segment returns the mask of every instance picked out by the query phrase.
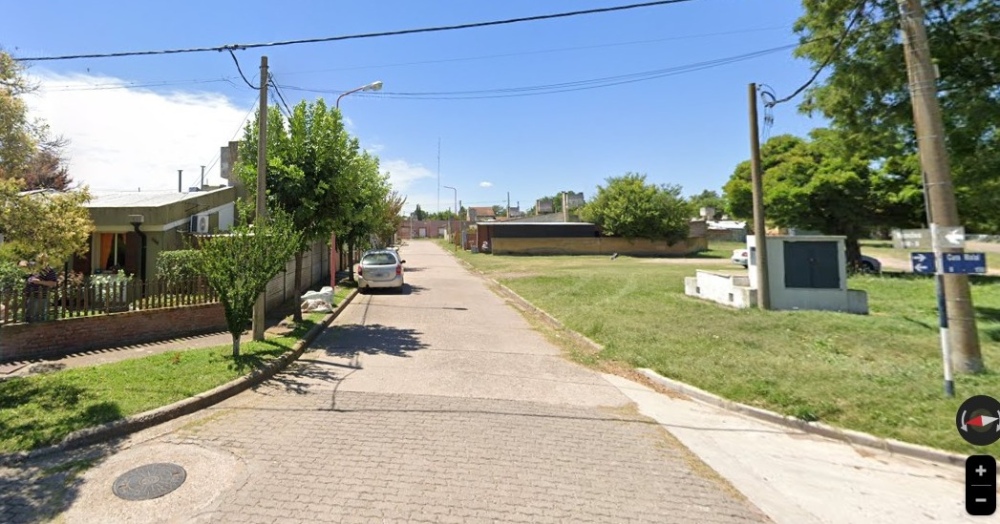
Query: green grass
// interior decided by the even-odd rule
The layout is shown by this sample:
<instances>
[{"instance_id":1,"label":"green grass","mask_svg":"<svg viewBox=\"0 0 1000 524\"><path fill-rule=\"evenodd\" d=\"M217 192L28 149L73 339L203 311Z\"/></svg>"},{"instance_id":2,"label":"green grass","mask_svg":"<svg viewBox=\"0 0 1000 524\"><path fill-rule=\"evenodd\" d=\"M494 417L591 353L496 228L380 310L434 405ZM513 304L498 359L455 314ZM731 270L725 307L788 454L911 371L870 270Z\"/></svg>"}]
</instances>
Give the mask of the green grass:
<instances>
[{"instance_id":1,"label":"green grass","mask_svg":"<svg viewBox=\"0 0 1000 524\"><path fill-rule=\"evenodd\" d=\"M54 373L15 378L0 382L0 452L25 451L56 443L74 431L110 422L176 402L211 389L258 369L290 349L304 334L324 317L324 313L307 313L300 324L287 336L272 336L261 342L245 342L241 344L241 355L234 359L231 345L171 352L90 367L70 369ZM339 305L354 288L338 285L335 294L335 302Z\"/></svg>"},{"instance_id":2,"label":"green grass","mask_svg":"<svg viewBox=\"0 0 1000 524\"><path fill-rule=\"evenodd\" d=\"M971 447L959 437L953 423L958 405L970 395L1000 393L1000 309L1000 278L976 277L973 289L984 360L992 370L977 376L956 376L957 398L944 398L933 279L900 275L851 277L850 287L868 291L872 314L866 316L812 311L786 312L732 309L683 295L683 277L694 275L697 265L624 257L612 261L605 257L503 257L460 252L458 256L511 288L573 329L602 344L605 349L597 355L575 357L586 365L604 362L651 368L662 374L739 402L770 409L805 420L818 420L837 426L962 453L987 452L1000 455L1000 443L984 449ZM727 246L714 248L727 257Z\"/></svg>"}]
</instances>

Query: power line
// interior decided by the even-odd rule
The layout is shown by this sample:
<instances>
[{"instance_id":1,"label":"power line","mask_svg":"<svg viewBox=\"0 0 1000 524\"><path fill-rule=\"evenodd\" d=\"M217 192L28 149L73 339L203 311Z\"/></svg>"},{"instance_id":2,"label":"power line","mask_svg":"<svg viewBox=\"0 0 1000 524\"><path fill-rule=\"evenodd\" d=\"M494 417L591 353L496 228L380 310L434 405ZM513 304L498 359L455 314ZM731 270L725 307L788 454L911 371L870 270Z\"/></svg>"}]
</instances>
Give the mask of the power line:
<instances>
[{"instance_id":1,"label":"power line","mask_svg":"<svg viewBox=\"0 0 1000 524\"><path fill-rule=\"evenodd\" d=\"M192 53L216 51L216 52L315 43L329 42L447 31L495 26L596 14L616 12L641 8L688 2L693 0L660 0L617 6L497 20L443 26L439 26L326 37L290 40L262 43L236 44L220 46L138 51L65 55L19 58L15 60L26 62L66 60L89 58L107 58Z\"/></svg>"},{"instance_id":2,"label":"power line","mask_svg":"<svg viewBox=\"0 0 1000 524\"><path fill-rule=\"evenodd\" d=\"M839 53L842 46L849 35L853 27L860 19L864 13L867 5L867 0L861 0L858 5L853 16L844 30L838 39L830 53L824 61L814 72L810 79L798 88L791 94L781 99L776 100L772 97L770 101L765 101L765 107L771 107L791 100L797 96L815 82L819 75L833 60Z\"/></svg>"},{"instance_id":3,"label":"power line","mask_svg":"<svg viewBox=\"0 0 1000 524\"><path fill-rule=\"evenodd\" d=\"M376 94L358 93L359 96L369 97L405 99L426 99L441 100L503 98L550 94L600 88L651 80L730 64L795 48L799 44L790 44L783 46L756 51L740 55L668 68L592 79L541 85L462 91L438 92L380 92ZM283 85L283 89L326 94L337 94L339 90L325 90Z\"/></svg>"},{"instance_id":4,"label":"power line","mask_svg":"<svg viewBox=\"0 0 1000 524\"><path fill-rule=\"evenodd\" d=\"M256 96L249 110L242 120L230 139L229 142L233 141L238 136L240 132L257 107L259 103L259 99ZM221 159L219 154L217 153L212 161L205 170L209 172L219 161Z\"/></svg>"},{"instance_id":5,"label":"power line","mask_svg":"<svg viewBox=\"0 0 1000 524\"><path fill-rule=\"evenodd\" d=\"M287 113L287 116L290 120L292 116L292 112L285 100L275 81L274 76L269 74L269 78L268 83L274 90Z\"/></svg>"},{"instance_id":6,"label":"power line","mask_svg":"<svg viewBox=\"0 0 1000 524\"><path fill-rule=\"evenodd\" d=\"M498 54L423 60L416 61L365 66L284 72L284 76L328 72L379 69L403 66L461 62L562 52L613 47L717 36L751 33L779 29L787 29L786 25L690 35L682 35L662 38L616 42L569 47L542 49ZM235 86L232 80L239 80L240 76L226 76L212 79L203 79L150 81L143 83L132 83L120 82L88 84L83 86L68 85L55 87L42 87L43 92L91 91L141 88L146 87L160 87L189 84L218 83L225 82Z\"/></svg>"},{"instance_id":7,"label":"power line","mask_svg":"<svg viewBox=\"0 0 1000 524\"><path fill-rule=\"evenodd\" d=\"M244 81L252 90L257 90L261 88L258 86L254 86L247 78L242 71L240 64L235 54L232 49L227 49L233 60L236 66L241 77Z\"/></svg>"},{"instance_id":8,"label":"power line","mask_svg":"<svg viewBox=\"0 0 1000 524\"><path fill-rule=\"evenodd\" d=\"M690 35L686 35L652 39L638 40L568 47L543 49L497 54L424 60L374 65L322 69L303 71L286 72L285 75L310 74L316 73L380 69L405 66L459 62L523 56L571 51L644 44L687 39L750 33L779 29L790 29L783 25L770 27Z\"/></svg>"}]
</instances>

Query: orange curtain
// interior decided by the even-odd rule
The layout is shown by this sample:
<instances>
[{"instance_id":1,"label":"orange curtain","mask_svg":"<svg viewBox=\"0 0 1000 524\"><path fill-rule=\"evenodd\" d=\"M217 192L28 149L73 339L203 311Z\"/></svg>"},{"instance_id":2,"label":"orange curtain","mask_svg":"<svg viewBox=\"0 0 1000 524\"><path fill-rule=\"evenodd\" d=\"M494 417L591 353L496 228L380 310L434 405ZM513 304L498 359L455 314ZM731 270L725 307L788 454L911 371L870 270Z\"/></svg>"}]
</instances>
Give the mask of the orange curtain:
<instances>
[{"instance_id":1,"label":"orange curtain","mask_svg":"<svg viewBox=\"0 0 1000 524\"><path fill-rule=\"evenodd\" d=\"M112 234L105 233L101 235L101 244L98 262L98 267L101 269L106 269L108 258L111 254L114 235Z\"/></svg>"}]
</instances>

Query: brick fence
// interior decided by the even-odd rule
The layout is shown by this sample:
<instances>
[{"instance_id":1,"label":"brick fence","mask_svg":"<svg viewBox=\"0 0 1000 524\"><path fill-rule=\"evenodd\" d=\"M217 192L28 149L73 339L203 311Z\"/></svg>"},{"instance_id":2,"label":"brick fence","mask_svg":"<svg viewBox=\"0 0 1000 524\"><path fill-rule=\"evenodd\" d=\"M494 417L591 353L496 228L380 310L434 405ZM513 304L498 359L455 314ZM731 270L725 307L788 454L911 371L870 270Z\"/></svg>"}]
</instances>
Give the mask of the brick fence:
<instances>
[{"instance_id":1,"label":"brick fence","mask_svg":"<svg viewBox=\"0 0 1000 524\"><path fill-rule=\"evenodd\" d=\"M50 357L57 357L84 351L131 345L222 331L227 328L222 304L210 304L143 311L138 311L81 318L73 318L37 323L8 325L0 329L0 363Z\"/></svg>"}]
</instances>

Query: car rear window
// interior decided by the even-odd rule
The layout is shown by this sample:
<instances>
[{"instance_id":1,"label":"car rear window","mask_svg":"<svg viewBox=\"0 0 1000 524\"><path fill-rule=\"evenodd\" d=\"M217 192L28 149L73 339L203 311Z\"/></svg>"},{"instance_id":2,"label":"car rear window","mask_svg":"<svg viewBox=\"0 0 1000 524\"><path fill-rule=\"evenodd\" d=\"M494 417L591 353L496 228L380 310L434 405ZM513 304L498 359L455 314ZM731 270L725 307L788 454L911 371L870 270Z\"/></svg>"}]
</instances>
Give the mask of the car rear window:
<instances>
[{"instance_id":1,"label":"car rear window","mask_svg":"<svg viewBox=\"0 0 1000 524\"><path fill-rule=\"evenodd\" d=\"M362 265L392 265L396 264L396 260L394 256L388 253L374 253L363 256Z\"/></svg>"}]
</instances>

